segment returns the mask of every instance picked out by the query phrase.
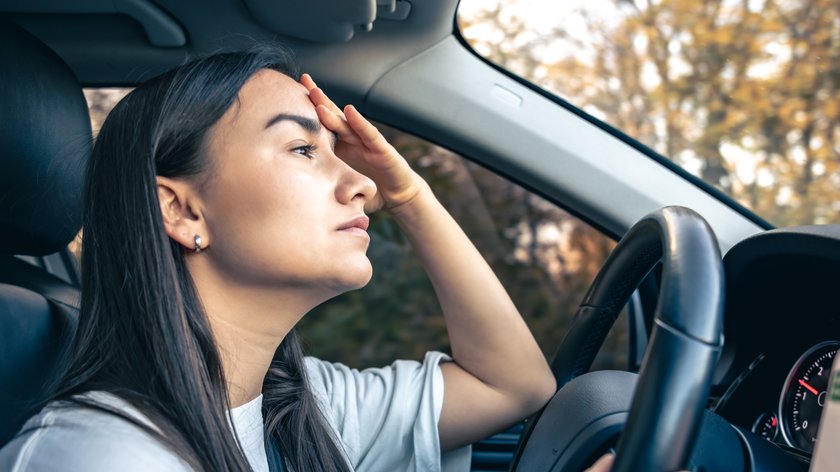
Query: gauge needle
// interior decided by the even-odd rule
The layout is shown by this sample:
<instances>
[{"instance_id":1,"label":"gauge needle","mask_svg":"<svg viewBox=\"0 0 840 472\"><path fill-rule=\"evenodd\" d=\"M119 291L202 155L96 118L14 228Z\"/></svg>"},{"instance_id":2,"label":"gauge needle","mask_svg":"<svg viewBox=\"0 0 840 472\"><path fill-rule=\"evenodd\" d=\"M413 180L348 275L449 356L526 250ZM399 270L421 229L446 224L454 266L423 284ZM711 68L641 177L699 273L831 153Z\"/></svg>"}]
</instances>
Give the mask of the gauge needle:
<instances>
[{"instance_id":1,"label":"gauge needle","mask_svg":"<svg viewBox=\"0 0 840 472\"><path fill-rule=\"evenodd\" d=\"M817 390L802 379L798 379L798 383L803 386L813 394L818 396L819 392Z\"/></svg>"}]
</instances>

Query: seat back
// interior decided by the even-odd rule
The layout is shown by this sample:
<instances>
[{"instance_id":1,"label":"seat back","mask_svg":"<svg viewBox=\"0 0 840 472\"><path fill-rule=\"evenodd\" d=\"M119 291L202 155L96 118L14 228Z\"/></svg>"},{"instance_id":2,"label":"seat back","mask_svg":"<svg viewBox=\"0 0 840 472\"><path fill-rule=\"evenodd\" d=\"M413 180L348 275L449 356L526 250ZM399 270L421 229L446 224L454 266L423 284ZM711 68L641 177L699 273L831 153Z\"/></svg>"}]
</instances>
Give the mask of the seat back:
<instances>
[{"instance_id":1,"label":"seat back","mask_svg":"<svg viewBox=\"0 0 840 472\"><path fill-rule=\"evenodd\" d=\"M84 175L90 153L92 139L87 107L80 87L72 71L53 51L8 18L0 17L0 153L0 447L6 443L30 416L38 411L60 371L62 355L72 338L78 318L79 289L19 259L15 255L41 256L63 250L80 229Z\"/></svg>"}]
</instances>

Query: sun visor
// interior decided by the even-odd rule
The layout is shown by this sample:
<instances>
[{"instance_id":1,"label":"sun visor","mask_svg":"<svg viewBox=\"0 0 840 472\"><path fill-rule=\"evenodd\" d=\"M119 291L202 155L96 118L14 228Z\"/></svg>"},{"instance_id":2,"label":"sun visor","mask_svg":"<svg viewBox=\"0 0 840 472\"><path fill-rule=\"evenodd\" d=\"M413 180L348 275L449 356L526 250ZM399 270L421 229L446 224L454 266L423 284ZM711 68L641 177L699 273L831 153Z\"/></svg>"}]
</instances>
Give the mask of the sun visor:
<instances>
[{"instance_id":1,"label":"sun visor","mask_svg":"<svg viewBox=\"0 0 840 472\"><path fill-rule=\"evenodd\" d=\"M304 2L297 0L243 0L258 23L276 33L319 43L349 42L357 31L371 31L376 20L402 21L408 17L412 6L406 0L311 0Z\"/></svg>"},{"instance_id":2,"label":"sun visor","mask_svg":"<svg viewBox=\"0 0 840 472\"><path fill-rule=\"evenodd\" d=\"M182 28L170 15L155 4L146 0L92 0L70 1L38 0L29 0L25 2L4 2L0 0L0 12L10 13L69 14L120 14L129 16L142 27L150 44L160 47L178 47L186 45L186 36Z\"/></svg>"}]
</instances>

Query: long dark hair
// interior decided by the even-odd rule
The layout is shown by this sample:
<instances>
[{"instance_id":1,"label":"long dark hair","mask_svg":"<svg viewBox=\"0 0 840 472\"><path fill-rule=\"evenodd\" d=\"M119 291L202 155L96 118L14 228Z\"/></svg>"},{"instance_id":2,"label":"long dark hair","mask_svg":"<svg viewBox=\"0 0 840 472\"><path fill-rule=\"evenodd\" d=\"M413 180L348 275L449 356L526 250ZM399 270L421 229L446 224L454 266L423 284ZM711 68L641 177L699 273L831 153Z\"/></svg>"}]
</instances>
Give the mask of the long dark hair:
<instances>
[{"instance_id":1,"label":"long dark hair","mask_svg":"<svg viewBox=\"0 0 840 472\"><path fill-rule=\"evenodd\" d=\"M148 429L196 469L214 471L251 470L227 421L229 405L220 355L186 264L183 247L168 238L163 226L155 177L185 178L197 176L209 166L204 150L207 132L236 101L241 86L260 69L272 69L297 79L298 74L288 51L277 47L262 47L243 52L221 53L191 61L136 88L117 105L106 120L96 140L87 179L82 252L82 303L78 332L69 365L56 398L66 398L92 390L111 391L147 414L159 431ZM262 389L266 436L277 443L286 463L297 471L348 471L340 448L308 388L301 346L295 331L290 332L276 351Z\"/></svg>"}]
</instances>

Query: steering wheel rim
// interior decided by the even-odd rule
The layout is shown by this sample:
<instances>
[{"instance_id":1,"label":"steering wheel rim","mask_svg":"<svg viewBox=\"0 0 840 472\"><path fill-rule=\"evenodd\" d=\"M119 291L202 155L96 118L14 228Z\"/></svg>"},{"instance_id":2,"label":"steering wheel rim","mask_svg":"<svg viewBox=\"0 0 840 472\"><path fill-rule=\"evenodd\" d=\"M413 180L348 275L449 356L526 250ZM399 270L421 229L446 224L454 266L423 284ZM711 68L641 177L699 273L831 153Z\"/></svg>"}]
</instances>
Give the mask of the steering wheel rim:
<instances>
[{"instance_id":1,"label":"steering wheel rim","mask_svg":"<svg viewBox=\"0 0 840 472\"><path fill-rule=\"evenodd\" d=\"M612 471L670 471L685 468L698 432L713 373L722 345L724 281L719 247L710 226L699 214L687 208L674 206L663 208L644 217L628 231L610 255L583 300L551 366L558 383L558 399L564 385L588 371L609 330L634 290L657 263L662 262L662 282L649 344L645 353L623 434L619 442ZM531 435L518 450L514 463L526 470L543 470L550 464L579 463L584 459L564 460L563 454L592 454L598 446L571 447L567 444L552 446L548 452L529 446L534 443L543 444ZM537 416L531 422L535 435L541 430ZM564 434L565 438L580 434Z\"/></svg>"}]
</instances>

